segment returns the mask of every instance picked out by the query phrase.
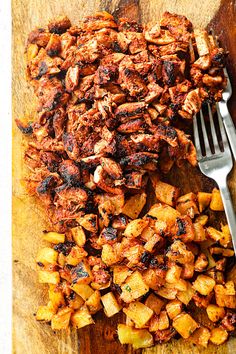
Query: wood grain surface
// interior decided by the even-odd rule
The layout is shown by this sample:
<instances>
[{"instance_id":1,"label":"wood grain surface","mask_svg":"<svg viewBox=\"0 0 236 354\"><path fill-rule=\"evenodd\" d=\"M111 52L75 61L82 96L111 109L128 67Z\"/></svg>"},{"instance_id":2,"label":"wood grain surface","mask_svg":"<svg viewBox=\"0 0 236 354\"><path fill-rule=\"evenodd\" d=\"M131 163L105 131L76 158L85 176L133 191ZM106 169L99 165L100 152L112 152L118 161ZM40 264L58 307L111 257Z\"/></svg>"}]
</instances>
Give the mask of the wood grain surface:
<instances>
[{"instance_id":1,"label":"wood grain surface","mask_svg":"<svg viewBox=\"0 0 236 354\"><path fill-rule=\"evenodd\" d=\"M47 228L45 213L36 200L26 194L23 181L26 171L23 161L24 139L16 127L13 120L13 264L13 352L17 354L70 354L74 353L87 354L116 354L133 353L133 349L128 346L121 346L116 339L116 330L117 322L122 320L122 315L108 319L100 313L95 316L96 324L76 331L54 333L49 325L36 322L34 315L38 306L44 304L47 298L46 287L37 283L36 266L34 260L37 250L44 244L41 240L42 231ZM198 27L213 26L220 36L221 44L229 51L228 66L232 83L234 87L234 94L230 104L231 113L236 122L236 14L236 2L228 0L207 0L93 0L13 0L12 5L13 33L13 50L12 63L13 81L12 85L13 93L13 119L24 117L32 119L35 114L35 98L31 89L25 81L25 72L24 49L27 35L34 27L46 25L49 19L62 14L66 14L74 24L84 16L92 13L97 10L105 10L111 13L116 17L128 17L143 22L155 22L163 11L167 10L185 15ZM136 353L155 354L176 354L205 353L234 354L236 350L236 339L231 337L228 343L220 347L209 345L208 349L200 349L180 340L145 350ZM168 178L170 182L181 187L183 192L203 190L211 190L213 183L201 175L199 171L186 165L183 170L173 169ZM236 174L234 170L229 181L234 201L236 201ZM212 215L212 223L219 222L224 216L220 212L216 221ZM114 334L114 340L107 340Z\"/></svg>"}]
</instances>

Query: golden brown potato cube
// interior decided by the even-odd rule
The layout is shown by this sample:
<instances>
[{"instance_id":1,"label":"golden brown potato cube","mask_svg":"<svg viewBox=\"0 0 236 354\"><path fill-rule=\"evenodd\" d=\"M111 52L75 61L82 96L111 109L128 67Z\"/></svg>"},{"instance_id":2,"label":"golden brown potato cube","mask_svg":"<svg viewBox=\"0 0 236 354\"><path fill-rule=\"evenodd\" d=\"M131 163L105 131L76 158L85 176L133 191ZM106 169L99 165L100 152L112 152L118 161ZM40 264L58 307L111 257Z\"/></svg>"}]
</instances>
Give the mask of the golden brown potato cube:
<instances>
[{"instance_id":1,"label":"golden brown potato cube","mask_svg":"<svg viewBox=\"0 0 236 354\"><path fill-rule=\"evenodd\" d=\"M70 297L68 300L68 306L74 310L80 309L83 304L84 304L84 300L79 295L74 292L73 294L72 292L73 296L74 297Z\"/></svg>"},{"instance_id":2,"label":"golden brown potato cube","mask_svg":"<svg viewBox=\"0 0 236 354\"><path fill-rule=\"evenodd\" d=\"M131 270L126 266L114 266L113 271L113 282L116 284L121 285L126 279L126 278L132 274L132 270Z\"/></svg>"},{"instance_id":3,"label":"golden brown potato cube","mask_svg":"<svg viewBox=\"0 0 236 354\"><path fill-rule=\"evenodd\" d=\"M175 283L179 280L181 275L182 269L181 267L175 264L176 265L171 265L171 267L167 270L166 277L166 279L165 277L167 283Z\"/></svg>"},{"instance_id":4,"label":"golden brown potato cube","mask_svg":"<svg viewBox=\"0 0 236 354\"><path fill-rule=\"evenodd\" d=\"M86 301L93 295L94 291L89 285L85 284L73 284L69 287L77 294L85 301Z\"/></svg>"},{"instance_id":5,"label":"golden brown potato cube","mask_svg":"<svg viewBox=\"0 0 236 354\"><path fill-rule=\"evenodd\" d=\"M175 209L167 205L159 204L154 204L149 211L148 210L147 216L151 216L157 218L158 220L166 222L166 223L169 227L169 228L173 226L175 222L177 217L180 217L181 214Z\"/></svg>"},{"instance_id":6,"label":"golden brown potato cube","mask_svg":"<svg viewBox=\"0 0 236 354\"><path fill-rule=\"evenodd\" d=\"M213 344L217 345L221 345L222 344L227 340L228 336L228 332L224 329L222 327L218 327L211 330L211 332L210 340Z\"/></svg>"},{"instance_id":7,"label":"golden brown potato cube","mask_svg":"<svg viewBox=\"0 0 236 354\"><path fill-rule=\"evenodd\" d=\"M194 254L190 251L188 250L186 246L183 242L179 240L175 240L171 245L169 250L166 255L171 261L180 263L181 264L189 264L193 263L194 259Z\"/></svg>"},{"instance_id":8,"label":"golden brown potato cube","mask_svg":"<svg viewBox=\"0 0 236 354\"><path fill-rule=\"evenodd\" d=\"M81 226L77 226L77 227L71 229L71 232L74 240L79 247L83 247L85 245L86 241L86 236L84 231L82 227Z\"/></svg>"},{"instance_id":9,"label":"golden brown potato cube","mask_svg":"<svg viewBox=\"0 0 236 354\"><path fill-rule=\"evenodd\" d=\"M52 318L51 322L51 326L53 330L58 330L67 329L69 326L71 316L72 312L72 309L68 307L67 307L60 309Z\"/></svg>"},{"instance_id":10,"label":"golden brown potato cube","mask_svg":"<svg viewBox=\"0 0 236 354\"><path fill-rule=\"evenodd\" d=\"M121 344L130 344L132 345L134 349L145 348L151 347L153 344L153 337L149 332L148 330L142 329L136 329L123 324L118 324L118 337Z\"/></svg>"},{"instance_id":11,"label":"golden brown potato cube","mask_svg":"<svg viewBox=\"0 0 236 354\"><path fill-rule=\"evenodd\" d=\"M140 236L143 240L147 241L151 239L155 234L155 230L150 226L148 226L144 228Z\"/></svg>"},{"instance_id":12,"label":"golden brown potato cube","mask_svg":"<svg viewBox=\"0 0 236 354\"><path fill-rule=\"evenodd\" d=\"M143 304L143 303L136 301L129 304L128 308L123 308L123 312L135 323L136 327L141 328L145 327L146 323L149 321L153 314L153 310Z\"/></svg>"},{"instance_id":13,"label":"golden brown potato cube","mask_svg":"<svg viewBox=\"0 0 236 354\"><path fill-rule=\"evenodd\" d=\"M149 332L155 332L159 330L159 316L154 314L151 318L149 322Z\"/></svg>"},{"instance_id":14,"label":"golden brown potato cube","mask_svg":"<svg viewBox=\"0 0 236 354\"><path fill-rule=\"evenodd\" d=\"M216 303L219 307L225 307L232 308L232 309L236 308L236 297L235 292L233 295L234 290L234 286L232 281L225 283L225 286L220 284L217 284L214 288L215 293Z\"/></svg>"},{"instance_id":15,"label":"golden brown potato cube","mask_svg":"<svg viewBox=\"0 0 236 354\"><path fill-rule=\"evenodd\" d=\"M59 56L59 54L61 50L61 39L59 35L55 34L51 34L49 41L45 49L48 55L52 57L57 56Z\"/></svg>"},{"instance_id":16,"label":"golden brown potato cube","mask_svg":"<svg viewBox=\"0 0 236 354\"><path fill-rule=\"evenodd\" d=\"M163 285L165 282L165 278L166 272L165 270L155 269L150 269L152 268L145 270L142 275L143 277L143 279L146 284L149 287L154 290L158 290L162 284Z\"/></svg>"},{"instance_id":17,"label":"golden brown potato cube","mask_svg":"<svg viewBox=\"0 0 236 354\"><path fill-rule=\"evenodd\" d=\"M43 239L54 244L63 243L65 242L65 234L61 234L56 232L48 232L43 235Z\"/></svg>"},{"instance_id":18,"label":"golden brown potato cube","mask_svg":"<svg viewBox=\"0 0 236 354\"><path fill-rule=\"evenodd\" d=\"M159 315L159 319L158 330L164 330L168 328L169 328L169 319L166 311L161 311Z\"/></svg>"},{"instance_id":19,"label":"golden brown potato cube","mask_svg":"<svg viewBox=\"0 0 236 354\"><path fill-rule=\"evenodd\" d=\"M185 243L190 242L194 240L195 233L192 221L190 217L186 215L179 217L176 220L175 224L172 229L173 234L174 234L176 239L180 239L181 240Z\"/></svg>"},{"instance_id":20,"label":"golden brown potato cube","mask_svg":"<svg viewBox=\"0 0 236 354\"><path fill-rule=\"evenodd\" d=\"M159 315L159 314L161 310L164 305L164 301L162 300L158 297L152 293L147 297L147 299L145 301L145 305L154 311L155 314Z\"/></svg>"},{"instance_id":21,"label":"golden brown potato cube","mask_svg":"<svg viewBox=\"0 0 236 354\"><path fill-rule=\"evenodd\" d=\"M186 215L190 217L190 218L194 218L194 216L199 214L199 211L197 205L197 198L195 194L191 192L189 193L184 195L178 198L176 204L176 208L182 215Z\"/></svg>"},{"instance_id":22,"label":"golden brown potato cube","mask_svg":"<svg viewBox=\"0 0 236 354\"><path fill-rule=\"evenodd\" d=\"M89 265L87 260L85 259L82 261L81 261L72 269L71 274L72 281L73 283L82 284L89 284L93 279L93 275L91 271L90 265Z\"/></svg>"},{"instance_id":23,"label":"golden brown potato cube","mask_svg":"<svg viewBox=\"0 0 236 354\"><path fill-rule=\"evenodd\" d=\"M142 276L140 272L136 271L130 275L126 280L126 281L121 287L122 291L121 298L124 302L129 303L134 300L142 296L148 292L149 288L144 281Z\"/></svg>"},{"instance_id":24,"label":"golden brown potato cube","mask_svg":"<svg viewBox=\"0 0 236 354\"><path fill-rule=\"evenodd\" d=\"M204 210L208 207L211 201L212 195L211 193L199 192L198 191L197 196L199 208L200 213L204 212L202 211Z\"/></svg>"},{"instance_id":25,"label":"golden brown potato cube","mask_svg":"<svg viewBox=\"0 0 236 354\"><path fill-rule=\"evenodd\" d=\"M51 301L53 308L58 309L56 308L60 307L65 304L65 300L64 297L63 292L54 285L52 284L50 284L49 287L49 300Z\"/></svg>"},{"instance_id":26,"label":"golden brown potato cube","mask_svg":"<svg viewBox=\"0 0 236 354\"><path fill-rule=\"evenodd\" d=\"M195 292L195 291L192 286L190 282L187 282L187 290L185 291L179 291L178 290L177 297L180 301L186 305L188 305L188 304L191 300Z\"/></svg>"},{"instance_id":27,"label":"golden brown potato cube","mask_svg":"<svg viewBox=\"0 0 236 354\"><path fill-rule=\"evenodd\" d=\"M27 62L29 62L37 56L39 49L37 45L38 44L32 44L32 43L28 45L27 48Z\"/></svg>"},{"instance_id":28,"label":"golden brown potato cube","mask_svg":"<svg viewBox=\"0 0 236 354\"><path fill-rule=\"evenodd\" d=\"M205 226L208 220L208 216L206 215L202 215L204 214L197 216L195 220L195 223L198 224L198 223L202 225L203 226Z\"/></svg>"},{"instance_id":29,"label":"golden brown potato cube","mask_svg":"<svg viewBox=\"0 0 236 354\"><path fill-rule=\"evenodd\" d=\"M223 225L221 224L222 235L220 241L219 239L220 244L224 247L226 247L230 244L232 240L230 232L229 227L226 223L226 225Z\"/></svg>"},{"instance_id":30,"label":"golden brown potato cube","mask_svg":"<svg viewBox=\"0 0 236 354\"><path fill-rule=\"evenodd\" d=\"M142 194L137 194L129 198L125 203L125 204L122 209L122 213L126 215L132 219L136 219L138 217L142 210L146 202L146 193L140 193Z\"/></svg>"},{"instance_id":31,"label":"golden brown potato cube","mask_svg":"<svg viewBox=\"0 0 236 354\"><path fill-rule=\"evenodd\" d=\"M214 228L210 226L211 227L207 227L207 234L212 240L216 241L216 242L220 240L222 236L222 233Z\"/></svg>"},{"instance_id":32,"label":"golden brown potato cube","mask_svg":"<svg viewBox=\"0 0 236 354\"><path fill-rule=\"evenodd\" d=\"M187 263L182 265L182 272L181 277L184 279L191 279L193 277L194 273L194 263Z\"/></svg>"},{"instance_id":33,"label":"golden brown potato cube","mask_svg":"<svg viewBox=\"0 0 236 354\"><path fill-rule=\"evenodd\" d=\"M62 33L66 32L67 29L71 27L71 23L68 17L62 15L55 18L49 22L48 27L49 31L52 33L62 34Z\"/></svg>"},{"instance_id":34,"label":"golden brown potato cube","mask_svg":"<svg viewBox=\"0 0 236 354\"><path fill-rule=\"evenodd\" d=\"M98 219L96 214L85 214L85 215L77 220L82 227L88 231L93 232L97 232L98 228Z\"/></svg>"},{"instance_id":35,"label":"golden brown potato cube","mask_svg":"<svg viewBox=\"0 0 236 354\"><path fill-rule=\"evenodd\" d=\"M101 295L99 290L95 290L93 294L90 296L86 302L86 304L89 310L90 314L94 314L99 311L102 307L100 300L101 300Z\"/></svg>"},{"instance_id":36,"label":"golden brown potato cube","mask_svg":"<svg viewBox=\"0 0 236 354\"><path fill-rule=\"evenodd\" d=\"M214 188L212 192L212 197L210 205L210 209L214 211L224 211L224 208L220 192L218 189Z\"/></svg>"},{"instance_id":37,"label":"golden brown potato cube","mask_svg":"<svg viewBox=\"0 0 236 354\"><path fill-rule=\"evenodd\" d=\"M43 270L38 271L39 283L45 283L54 284L58 284L60 281L60 277L59 272L55 272Z\"/></svg>"},{"instance_id":38,"label":"golden brown potato cube","mask_svg":"<svg viewBox=\"0 0 236 354\"><path fill-rule=\"evenodd\" d=\"M212 322L216 322L223 318L225 314L225 311L223 307L220 307L216 305L212 304L211 304L207 306L206 310L208 317Z\"/></svg>"},{"instance_id":39,"label":"golden brown potato cube","mask_svg":"<svg viewBox=\"0 0 236 354\"><path fill-rule=\"evenodd\" d=\"M145 244L144 246L145 250L151 253L156 245L161 239L161 236L156 234L154 234Z\"/></svg>"},{"instance_id":40,"label":"golden brown potato cube","mask_svg":"<svg viewBox=\"0 0 236 354\"><path fill-rule=\"evenodd\" d=\"M175 317L172 324L176 331L185 339L189 338L191 335L199 326L197 323L189 314L185 313L182 313Z\"/></svg>"},{"instance_id":41,"label":"golden brown potato cube","mask_svg":"<svg viewBox=\"0 0 236 354\"><path fill-rule=\"evenodd\" d=\"M111 292L109 292L101 297L101 300L104 307L104 312L108 318L113 316L120 311L122 307L117 301L113 293Z\"/></svg>"},{"instance_id":42,"label":"golden brown potato cube","mask_svg":"<svg viewBox=\"0 0 236 354\"><path fill-rule=\"evenodd\" d=\"M233 257L234 255L234 250L232 249L226 249L219 247L210 247L209 250L211 254L222 255L224 257Z\"/></svg>"},{"instance_id":43,"label":"golden brown potato cube","mask_svg":"<svg viewBox=\"0 0 236 354\"><path fill-rule=\"evenodd\" d=\"M136 220L132 220L127 226L124 232L124 236L128 237L129 238L134 238L140 235L145 228L148 224L149 223L148 220L140 219L134 219Z\"/></svg>"},{"instance_id":44,"label":"golden brown potato cube","mask_svg":"<svg viewBox=\"0 0 236 354\"><path fill-rule=\"evenodd\" d=\"M77 246L72 247L72 248L70 252L66 257L65 262L70 265L75 266L76 266L81 262L83 258L87 256L87 253L83 248L76 245Z\"/></svg>"},{"instance_id":45,"label":"golden brown potato cube","mask_svg":"<svg viewBox=\"0 0 236 354\"><path fill-rule=\"evenodd\" d=\"M207 256L203 253L200 253L195 262L194 269L197 272L201 272L205 270L207 268L208 264L208 260Z\"/></svg>"},{"instance_id":46,"label":"golden brown potato cube","mask_svg":"<svg viewBox=\"0 0 236 354\"><path fill-rule=\"evenodd\" d=\"M215 280L208 276L204 275L199 275L193 284L193 288L199 292L200 294L205 296L211 294L209 293L213 290L216 283L215 284Z\"/></svg>"},{"instance_id":47,"label":"golden brown potato cube","mask_svg":"<svg viewBox=\"0 0 236 354\"><path fill-rule=\"evenodd\" d=\"M166 299L171 300L175 299L177 295L177 289L172 288L168 288L164 286L162 287L157 291L156 291L158 295Z\"/></svg>"},{"instance_id":48,"label":"golden brown potato cube","mask_svg":"<svg viewBox=\"0 0 236 354\"><path fill-rule=\"evenodd\" d=\"M166 304L166 310L168 315L170 319L173 319L182 312L182 302L178 300L172 300Z\"/></svg>"},{"instance_id":49,"label":"golden brown potato cube","mask_svg":"<svg viewBox=\"0 0 236 354\"><path fill-rule=\"evenodd\" d=\"M191 342L197 345L200 345L206 348L207 348L208 343L211 335L211 333L209 329L205 327L201 327L197 329L196 329L193 334L189 338Z\"/></svg>"},{"instance_id":50,"label":"golden brown potato cube","mask_svg":"<svg viewBox=\"0 0 236 354\"><path fill-rule=\"evenodd\" d=\"M159 201L169 205L172 206L174 206L178 197L179 197L180 192L179 188L178 188L167 183L165 183L159 180L159 178L156 178L157 175L152 174L151 177L152 184L155 191L156 197Z\"/></svg>"},{"instance_id":51,"label":"golden brown potato cube","mask_svg":"<svg viewBox=\"0 0 236 354\"><path fill-rule=\"evenodd\" d=\"M37 263L42 263L43 265L52 264L56 264L57 262L58 254L59 253L52 248L46 247L44 248L42 248L38 253L36 260Z\"/></svg>"},{"instance_id":52,"label":"golden brown potato cube","mask_svg":"<svg viewBox=\"0 0 236 354\"><path fill-rule=\"evenodd\" d=\"M123 254L124 257L127 258L128 261L127 266L131 268L132 267L136 265L141 261L143 253L144 253L144 248L142 245L138 244L136 244L136 245L126 249Z\"/></svg>"},{"instance_id":53,"label":"golden brown potato cube","mask_svg":"<svg viewBox=\"0 0 236 354\"><path fill-rule=\"evenodd\" d=\"M116 245L104 244L102 247L102 253L101 257L103 262L107 265L110 266L117 263L121 261L124 257L122 253L122 245L119 243L114 244Z\"/></svg>"},{"instance_id":54,"label":"golden brown potato cube","mask_svg":"<svg viewBox=\"0 0 236 354\"><path fill-rule=\"evenodd\" d=\"M194 234L194 240L192 241L197 242L202 242L206 240L206 233L204 228L202 224L200 223L202 222L195 222L194 224L193 222Z\"/></svg>"},{"instance_id":55,"label":"golden brown potato cube","mask_svg":"<svg viewBox=\"0 0 236 354\"><path fill-rule=\"evenodd\" d=\"M36 319L40 321L43 321L50 322L52 318L56 311L52 308L47 306L39 306L39 307L36 314Z\"/></svg>"},{"instance_id":56,"label":"golden brown potato cube","mask_svg":"<svg viewBox=\"0 0 236 354\"><path fill-rule=\"evenodd\" d=\"M78 329L94 323L94 321L88 310L89 309L85 306L83 306L83 307L73 313L71 317L71 322L74 327Z\"/></svg>"}]
</instances>

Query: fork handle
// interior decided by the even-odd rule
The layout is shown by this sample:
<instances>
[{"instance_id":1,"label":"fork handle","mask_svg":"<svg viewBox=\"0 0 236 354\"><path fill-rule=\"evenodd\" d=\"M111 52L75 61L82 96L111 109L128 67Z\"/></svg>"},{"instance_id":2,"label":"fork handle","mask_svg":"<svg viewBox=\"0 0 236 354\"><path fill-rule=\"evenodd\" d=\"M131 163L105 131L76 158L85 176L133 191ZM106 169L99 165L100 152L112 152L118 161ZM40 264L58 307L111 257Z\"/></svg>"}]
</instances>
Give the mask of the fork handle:
<instances>
[{"instance_id":1,"label":"fork handle","mask_svg":"<svg viewBox=\"0 0 236 354\"><path fill-rule=\"evenodd\" d=\"M221 101L218 103L219 107L220 113L222 117L224 125L230 144L231 149L235 160L236 160L236 130L232 119L228 109L227 104L225 101Z\"/></svg>"},{"instance_id":2,"label":"fork handle","mask_svg":"<svg viewBox=\"0 0 236 354\"><path fill-rule=\"evenodd\" d=\"M227 220L231 235L234 249L235 254L236 256L236 215L234 209L233 204L228 186L227 187L227 182L225 179L224 183L220 183L219 186L224 207Z\"/></svg>"}]
</instances>

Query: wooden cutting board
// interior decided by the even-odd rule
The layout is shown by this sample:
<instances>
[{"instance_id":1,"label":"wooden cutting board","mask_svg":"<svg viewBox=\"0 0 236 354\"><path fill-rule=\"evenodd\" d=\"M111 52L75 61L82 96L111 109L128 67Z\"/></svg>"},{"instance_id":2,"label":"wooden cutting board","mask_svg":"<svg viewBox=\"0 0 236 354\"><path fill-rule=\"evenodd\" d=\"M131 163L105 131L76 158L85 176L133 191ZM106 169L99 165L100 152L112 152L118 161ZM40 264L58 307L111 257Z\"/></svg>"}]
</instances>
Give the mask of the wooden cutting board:
<instances>
[{"instance_id":1,"label":"wooden cutting board","mask_svg":"<svg viewBox=\"0 0 236 354\"><path fill-rule=\"evenodd\" d=\"M19 354L70 354L74 353L89 354L114 354L133 353L133 349L128 346L121 346L115 339L117 321L122 321L122 315L107 319L101 314L96 314L96 324L77 331L53 333L49 325L36 322L34 315L39 305L45 304L47 297L46 287L37 283L36 266L34 260L37 251L44 244L41 240L42 231L47 228L44 211L33 198L26 194L22 180L26 173L23 161L23 152L24 138L15 126L14 118L26 116L31 121L35 114L35 98L32 91L25 80L24 48L28 33L35 27L46 25L49 19L62 14L68 15L73 24L97 10L105 10L113 14L117 17L128 17L145 23L150 21L155 22L163 11L167 10L186 15L197 27L205 27L212 21L211 25L216 29L225 48L230 51L228 64L230 75L234 88L234 98L231 102L230 109L236 121L236 48L235 44L236 32L236 6L233 1L225 0L221 4L219 0L139 0L59 0L13 0L12 6L13 24L13 59L12 63L13 71L13 191L13 300L13 352ZM180 340L142 351L144 353L166 354L215 353L227 354L236 352L236 339L232 337L228 343L218 348L212 345L205 349L199 349ZM211 181L201 175L199 171L186 165L181 171L174 169L168 179L171 183L178 185L185 192L202 190L209 191L213 185ZM236 202L236 173L232 172L230 181L231 191ZM223 217L220 212L216 220L212 217L213 222L219 222Z\"/></svg>"}]
</instances>

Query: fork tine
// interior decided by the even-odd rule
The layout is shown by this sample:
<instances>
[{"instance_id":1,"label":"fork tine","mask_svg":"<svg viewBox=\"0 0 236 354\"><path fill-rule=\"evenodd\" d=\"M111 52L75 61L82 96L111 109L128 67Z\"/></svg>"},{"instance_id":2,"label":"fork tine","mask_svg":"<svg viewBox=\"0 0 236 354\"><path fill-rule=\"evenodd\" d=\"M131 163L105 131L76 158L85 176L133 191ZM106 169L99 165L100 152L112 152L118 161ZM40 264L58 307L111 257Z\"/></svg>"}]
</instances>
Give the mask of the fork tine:
<instances>
[{"instance_id":1,"label":"fork tine","mask_svg":"<svg viewBox=\"0 0 236 354\"><path fill-rule=\"evenodd\" d=\"M219 153L220 152L219 145L217 137L214 123L213 118L212 112L211 109L209 102L208 105L208 113L210 121L211 133L214 147L215 153Z\"/></svg>"},{"instance_id":2,"label":"fork tine","mask_svg":"<svg viewBox=\"0 0 236 354\"><path fill-rule=\"evenodd\" d=\"M198 159L202 157L200 141L198 128L197 121L197 115L195 114L193 118L193 126L194 136L195 146L198 158Z\"/></svg>"},{"instance_id":3,"label":"fork tine","mask_svg":"<svg viewBox=\"0 0 236 354\"><path fill-rule=\"evenodd\" d=\"M209 144L206 128L204 118L202 111L201 109L200 112L200 118L202 130L203 135L203 139L205 147L206 156L210 156L211 154L210 146Z\"/></svg>"},{"instance_id":4,"label":"fork tine","mask_svg":"<svg viewBox=\"0 0 236 354\"><path fill-rule=\"evenodd\" d=\"M229 145L225 130L223 123L222 118L220 113L218 103L216 106L218 119L220 131L223 145L224 149L225 151L225 149L229 149Z\"/></svg>"}]
</instances>

